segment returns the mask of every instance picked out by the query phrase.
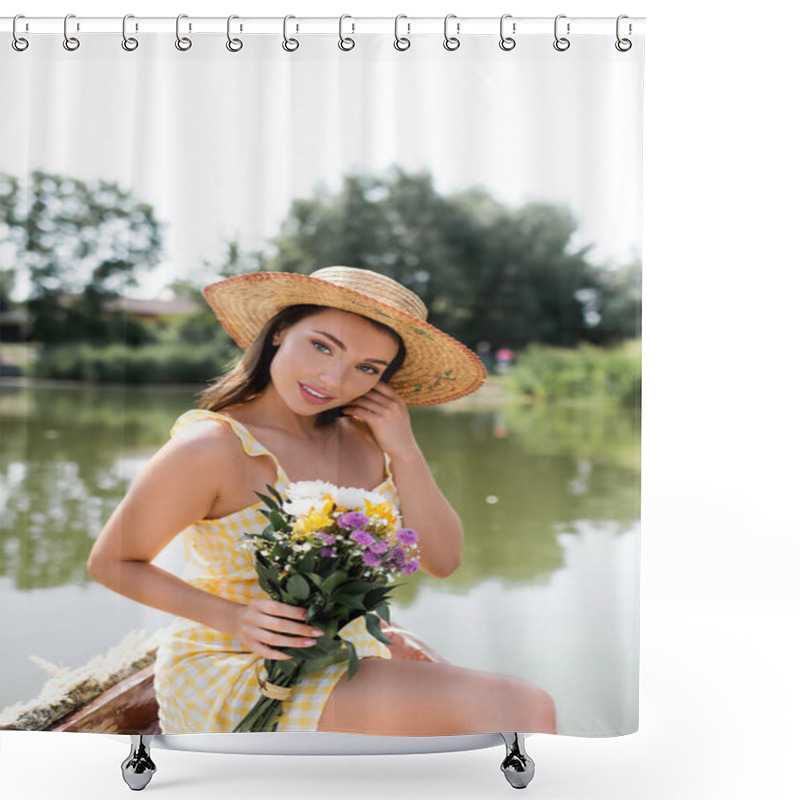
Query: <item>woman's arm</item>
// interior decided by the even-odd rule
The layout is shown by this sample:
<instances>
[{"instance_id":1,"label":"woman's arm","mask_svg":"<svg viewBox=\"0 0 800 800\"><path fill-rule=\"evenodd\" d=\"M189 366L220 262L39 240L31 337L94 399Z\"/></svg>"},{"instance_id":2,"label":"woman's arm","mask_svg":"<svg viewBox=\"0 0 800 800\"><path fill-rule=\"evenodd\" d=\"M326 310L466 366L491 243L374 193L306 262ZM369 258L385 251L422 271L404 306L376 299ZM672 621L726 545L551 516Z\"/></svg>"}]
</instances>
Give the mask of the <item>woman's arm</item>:
<instances>
[{"instance_id":1,"label":"woman's arm","mask_svg":"<svg viewBox=\"0 0 800 800\"><path fill-rule=\"evenodd\" d=\"M134 481L123 499L112 514L90 552L87 569L95 580L113 590L141 603L200 623L229 635L236 630L236 613L243 606L192 586L171 573L150 563L180 531L208 514L219 491L221 475L229 474L232 464L232 445L217 422L199 422L189 431L170 440L154 455Z\"/></svg>"},{"instance_id":2,"label":"woman's arm","mask_svg":"<svg viewBox=\"0 0 800 800\"><path fill-rule=\"evenodd\" d=\"M451 574L460 565L463 539L463 529L459 518L437 485L422 453L417 446L416 452L392 456L392 473L399 492L404 525L418 532L420 539L420 568L434 577L444 578Z\"/></svg>"},{"instance_id":3,"label":"woman's arm","mask_svg":"<svg viewBox=\"0 0 800 800\"><path fill-rule=\"evenodd\" d=\"M403 523L417 532L420 539L420 568L432 576L443 578L451 574L460 565L463 539L463 529L459 518L439 488L414 437L406 404L400 396L385 383L379 383L370 392L354 401L344 409L345 415L359 419L368 425L377 443L391 458L392 473L400 495Z\"/></svg>"}]
</instances>

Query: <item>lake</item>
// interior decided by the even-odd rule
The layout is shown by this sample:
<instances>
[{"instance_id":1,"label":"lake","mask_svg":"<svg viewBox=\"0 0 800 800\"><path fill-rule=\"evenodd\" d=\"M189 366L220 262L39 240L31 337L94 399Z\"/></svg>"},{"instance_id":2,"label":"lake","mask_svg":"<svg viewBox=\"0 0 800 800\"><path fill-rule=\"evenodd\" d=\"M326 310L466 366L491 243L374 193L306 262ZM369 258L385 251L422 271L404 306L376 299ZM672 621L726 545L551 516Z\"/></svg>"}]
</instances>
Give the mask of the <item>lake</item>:
<instances>
[{"instance_id":1,"label":"lake","mask_svg":"<svg viewBox=\"0 0 800 800\"><path fill-rule=\"evenodd\" d=\"M393 592L392 622L413 631L452 664L516 676L546 688L556 702L560 732L567 735L602 736L634 732L638 726L640 479L640 412L590 403L561 406L536 406L484 400L484 391L449 406L411 409L414 430L437 481L463 521L465 532L462 566L445 580L417 572ZM66 385L5 387L0 395L2 535L0 642L3 663L0 708L36 696L48 676L29 656L74 668L114 645L131 629L153 631L170 623L172 616L133 601L94 582L85 569L92 545L138 471L164 442L176 417L194 405L200 387L125 387ZM181 547L176 537L153 563L178 574L182 569Z\"/></svg>"}]
</instances>

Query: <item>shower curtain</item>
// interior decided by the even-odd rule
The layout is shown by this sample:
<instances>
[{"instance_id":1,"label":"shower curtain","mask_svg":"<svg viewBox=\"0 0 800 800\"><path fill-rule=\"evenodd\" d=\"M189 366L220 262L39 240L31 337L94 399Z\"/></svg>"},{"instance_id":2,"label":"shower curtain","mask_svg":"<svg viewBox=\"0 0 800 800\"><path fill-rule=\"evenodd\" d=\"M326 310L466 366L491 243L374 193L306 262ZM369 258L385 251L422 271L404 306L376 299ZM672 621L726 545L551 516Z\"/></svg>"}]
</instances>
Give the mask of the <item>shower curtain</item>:
<instances>
[{"instance_id":1,"label":"shower curtain","mask_svg":"<svg viewBox=\"0 0 800 800\"><path fill-rule=\"evenodd\" d=\"M136 733L233 731L231 720L259 697L255 675L265 662L186 605L181 616L170 596L113 584L114 569L89 571L90 554L148 463L183 429L216 414L197 407L201 392L243 356L201 289L235 275L276 272L307 275L323 267L346 266L386 275L417 295L428 309L427 322L474 352L487 373L479 389L439 404L408 403L409 420L425 462L464 531L449 568L408 570L395 585L377 633L361 628L356 681L367 656L413 661L422 687L432 670L464 670L511 708L516 697L531 711L523 730L586 737L620 736L638 729L643 19L437 19L386 18L370 27L344 19L282 19L126 20L125 32L68 17L63 33L31 17L3 21L0 136L2 387L2 560L2 729ZM232 509L160 533L164 545L149 565L212 594L220 588L203 572L228 557L234 537L263 531L265 515L234 516ZM317 730L327 684L297 713L285 712L279 730ZM277 437L235 421L224 425L243 447L281 450ZM496 732L498 715L487 698L484 716L471 717L467 733ZM376 683L371 700L380 708L391 687ZM380 733L373 718L350 732ZM214 680L214 697L198 695L198 685ZM194 650L175 650L194 635Z\"/></svg>"}]
</instances>

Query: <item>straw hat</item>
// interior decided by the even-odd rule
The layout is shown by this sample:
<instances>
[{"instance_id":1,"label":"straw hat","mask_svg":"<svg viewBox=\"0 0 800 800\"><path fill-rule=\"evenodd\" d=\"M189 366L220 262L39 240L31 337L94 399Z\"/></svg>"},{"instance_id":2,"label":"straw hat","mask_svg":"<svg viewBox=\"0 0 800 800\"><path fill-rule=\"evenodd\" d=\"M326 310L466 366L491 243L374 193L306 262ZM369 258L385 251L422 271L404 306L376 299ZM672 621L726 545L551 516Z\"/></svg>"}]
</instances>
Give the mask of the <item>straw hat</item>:
<instances>
[{"instance_id":1,"label":"straw hat","mask_svg":"<svg viewBox=\"0 0 800 800\"><path fill-rule=\"evenodd\" d=\"M388 383L412 406L439 404L465 396L477 390L486 379L486 371L480 359L464 345L425 321L428 309L417 295L391 278L369 270L343 266L329 266L307 275L278 272L256 272L234 276L205 286L203 294L225 330L244 351L252 343L264 325L283 309L296 304L313 304L345 310L379 321L394 330L402 337L406 350L405 362Z\"/></svg>"}]
</instances>

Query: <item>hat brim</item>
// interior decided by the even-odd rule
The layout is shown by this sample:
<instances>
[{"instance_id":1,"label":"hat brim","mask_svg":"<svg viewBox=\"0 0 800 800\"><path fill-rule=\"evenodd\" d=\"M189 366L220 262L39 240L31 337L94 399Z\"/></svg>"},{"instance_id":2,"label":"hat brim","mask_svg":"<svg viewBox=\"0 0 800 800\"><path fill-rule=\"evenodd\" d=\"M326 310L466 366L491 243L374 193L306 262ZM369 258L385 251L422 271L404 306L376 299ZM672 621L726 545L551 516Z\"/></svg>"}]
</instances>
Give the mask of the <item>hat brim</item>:
<instances>
[{"instance_id":1,"label":"hat brim","mask_svg":"<svg viewBox=\"0 0 800 800\"><path fill-rule=\"evenodd\" d=\"M462 343L430 324L362 293L307 275L278 272L256 272L231 277L205 286L201 291L223 327L240 348L247 349L267 322L285 308L299 304L312 304L331 307L362 315L387 325L402 337L406 351L404 363L390 380L389 385L411 406L433 405L448 402L470 394L484 383L487 373L480 359Z\"/></svg>"}]
</instances>

